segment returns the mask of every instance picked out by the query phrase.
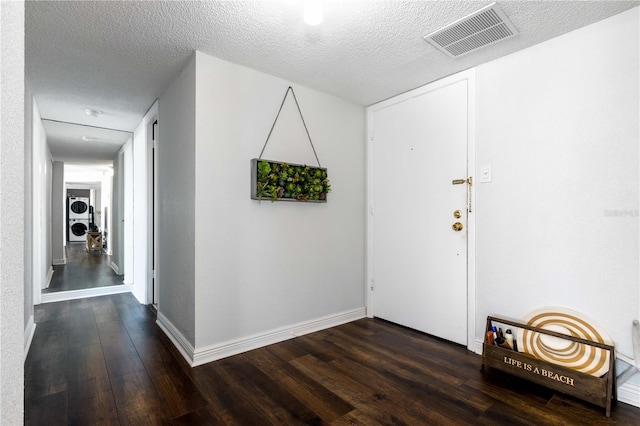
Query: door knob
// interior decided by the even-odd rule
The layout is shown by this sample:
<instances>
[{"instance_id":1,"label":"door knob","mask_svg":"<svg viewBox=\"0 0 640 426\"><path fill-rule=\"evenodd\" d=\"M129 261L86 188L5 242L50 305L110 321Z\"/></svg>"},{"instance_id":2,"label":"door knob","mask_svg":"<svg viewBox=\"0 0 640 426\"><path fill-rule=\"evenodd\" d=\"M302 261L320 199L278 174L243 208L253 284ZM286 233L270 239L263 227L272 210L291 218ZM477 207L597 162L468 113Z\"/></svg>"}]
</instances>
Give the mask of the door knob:
<instances>
[{"instance_id":1,"label":"door knob","mask_svg":"<svg viewBox=\"0 0 640 426\"><path fill-rule=\"evenodd\" d=\"M462 214L460 210L455 210L453 213L454 218L461 218Z\"/></svg>"},{"instance_id":2,"label":"door knob","mask_svg":"<svg viewBox=\"0 0 640 426\"><path fill-rule=\"evenodd\" d=\"M458 222L457 222L452 225L452 229L457 232L461 231L463 228L463 227L462 223Z\"/></svg>"}]
</instances>

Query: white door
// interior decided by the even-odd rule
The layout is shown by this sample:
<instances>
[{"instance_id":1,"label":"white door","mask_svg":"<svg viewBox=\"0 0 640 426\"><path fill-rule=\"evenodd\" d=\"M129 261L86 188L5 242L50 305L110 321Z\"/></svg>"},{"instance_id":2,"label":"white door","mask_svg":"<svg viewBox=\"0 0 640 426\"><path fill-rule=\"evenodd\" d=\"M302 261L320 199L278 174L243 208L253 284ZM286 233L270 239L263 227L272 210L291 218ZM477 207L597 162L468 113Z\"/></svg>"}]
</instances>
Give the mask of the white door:
<instances>
[{"instance_id":1,"label":"white door","mask_svg":"<svg viewBox=\"0 0 640 426\"><path fill-rule=\"evenodd\" d=\"M447 86L415 96L373 111L370 116L372 133L371 152L372 180L371 204L373 208L371 269L374 286L372 307L374 316L422 331L463 345L467 344L467 203L468 199L467 142L467 80L462 80ZM462 230L456 231L451 227L456 221L463 225ZM451 181L465 179L464 183L454 185ZM461 214L460 218L454 217L456 210Z\"/></svg>"}]
</instances>

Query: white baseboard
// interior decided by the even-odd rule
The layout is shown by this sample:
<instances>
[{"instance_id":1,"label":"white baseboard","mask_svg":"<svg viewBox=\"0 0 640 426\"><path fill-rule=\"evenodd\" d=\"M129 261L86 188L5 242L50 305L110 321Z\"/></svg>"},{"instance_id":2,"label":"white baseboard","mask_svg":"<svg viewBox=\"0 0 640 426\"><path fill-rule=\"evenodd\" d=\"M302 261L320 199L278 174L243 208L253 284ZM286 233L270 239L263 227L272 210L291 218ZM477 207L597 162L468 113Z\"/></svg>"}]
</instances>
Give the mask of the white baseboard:
<instances>
[{"instance_id":1,"label":"white baseboard","mask_svg":"<svg viewBox=\"0 0 640 426\"><path fill-rule=\"evenodd\" d=\"M54 259L53 258L52 263L54 266L61 265L65 265L66 263L66 258L62 258L64 259Z\"/></svg>"},{"instance_id":2,"label":"white baseboard","mask_svg":"<svg viewBox=\"0 0 640 426\"><path fill-rule=\"evenodd\" d=\"M128 293L132 291L133 285L115 285L109 286L92 288L76 290L55 292L53 293L43 293L41 296L41 303L48 303L92 297L124 293Z\"/></svg>"},{"instance_id":3,"label":"white baseboard","mask_svg":"<svg viewBox=\"0 0 640 426\"><path fill-rule=\"evenodd\" d=\"M117 274L115 275L120 275L118 265L113 262L111 262L110 265L111 269Z\"/></svg>"},{"instance_id":4,"label":"white baseboard","mask_svg":"<svg viewBox=\"0 0 640 426\"><path fill-rule=\"evenodd\" d=\"M36 325L34 321L34 317L35 316L31 315L28 322L27 326L25 327L24 336L24 357L23 361L26 361L33 338L35 333Z\"/></svg>"},{"instance_id":5,"label":"white baseboard","mask_svg":"<svg viewBox=\"0 0 640 426\"><path fill-rule=\"evenodd\" d=\"M47 271L47 276L43 287L41 288L45 289L48 288L51 282L54 272L54 270L52 266L50 266L48 272Z\"/></svg>"},{"instance_id":6,"label":"white baseboard","mask_svg":"<svg viewBox=\"0 0 640 426\"><path fill-rule=\"evenodd\" d=\"M467 349L479 355L482 355L483 347L483 341L481 340L475 340L472 344L468 345Z\"/></svg>"},{"instance_id":7,"label":"white baseboard","mask_svg":"<svg viewBox=\"0 0 640 426\"><path fill-rule=\"evenodd\" d=\"M618 401L637 407L640 407L640 385L636 384L631 384L627 382L618 387Z\"/></svg>"},{"instance_id":8,"label":"white baseboard","mask_svg":"<svg viewBox=\"0 0 640 426\"><path fill-rule=\"evenodd\" d=\"M253 335L196 349L187 340L173 325L170 321L159 312L157 322L160 327L167 335L190 365L193 367L276 343L357 320L365 317L365 307L336 314Z\"/></svg>"},{"instance_id":9,"label":"white baseboard","mask_svg":"<svg viewBox=\"0 0 640 426\"><path fill-rule=\"evenodd\" d=\"M155 321L172 342L188 363L189 365L194 366L193 362L195 350L194 347L174 325L159 311L157 313L157 321Z\"/></svg>"}]
</instances>

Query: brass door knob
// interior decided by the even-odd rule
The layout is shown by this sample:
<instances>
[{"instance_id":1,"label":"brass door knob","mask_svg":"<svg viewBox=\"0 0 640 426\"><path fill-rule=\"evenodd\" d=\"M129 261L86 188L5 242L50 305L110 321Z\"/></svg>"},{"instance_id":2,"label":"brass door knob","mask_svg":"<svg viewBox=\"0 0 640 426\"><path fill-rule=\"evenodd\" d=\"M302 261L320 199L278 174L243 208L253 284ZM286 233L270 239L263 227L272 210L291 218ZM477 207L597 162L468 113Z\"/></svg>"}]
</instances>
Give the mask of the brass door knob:
<instances>
[{"instance_id":1,"label":"brass door knob","mask_svg":"<svg viewBox=\"0 0 640 426\"><path fill-rule=\"evenodd\" d=\"M461 231L463 228L463 227L462 223L458 222L457 222L452 225L452 229L457 232Z\"/></svg>"},{"instance_id":2,"label":"brass door knob","mask_svg":"<svg viewBox=\"0 0 640 426\"><path fill-rule=\"evenodd\" d=\"M455 210L453 213L453 217L456 218L461 218L462 214L463 213L459 210Z\"/></svg>"}]
</instances>

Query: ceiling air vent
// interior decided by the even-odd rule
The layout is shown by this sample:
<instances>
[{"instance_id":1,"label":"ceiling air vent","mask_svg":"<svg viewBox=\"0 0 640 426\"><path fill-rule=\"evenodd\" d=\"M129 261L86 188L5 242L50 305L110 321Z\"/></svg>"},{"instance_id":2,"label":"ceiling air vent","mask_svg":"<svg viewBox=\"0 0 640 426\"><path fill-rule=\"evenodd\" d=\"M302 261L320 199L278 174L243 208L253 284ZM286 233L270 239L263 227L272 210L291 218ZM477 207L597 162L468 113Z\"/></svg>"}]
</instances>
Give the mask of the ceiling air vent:
<instances>
[{"instance_id":1,"label":"ceiling air vent","mask_svg":"<svg viewBox=\"0 0 640 426\"><path fill-rule=\"evenodd\" d=\"M496 4L493 3L451 24L424 37L425 40L449 56L455 58L517 35L518 31Z\"/></svg>"}]
</instances>

